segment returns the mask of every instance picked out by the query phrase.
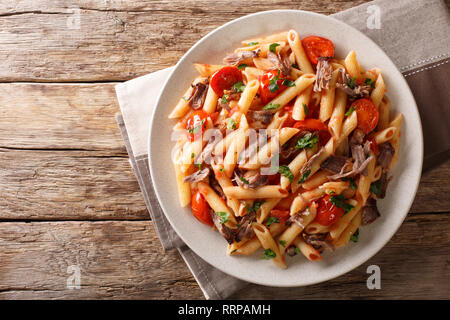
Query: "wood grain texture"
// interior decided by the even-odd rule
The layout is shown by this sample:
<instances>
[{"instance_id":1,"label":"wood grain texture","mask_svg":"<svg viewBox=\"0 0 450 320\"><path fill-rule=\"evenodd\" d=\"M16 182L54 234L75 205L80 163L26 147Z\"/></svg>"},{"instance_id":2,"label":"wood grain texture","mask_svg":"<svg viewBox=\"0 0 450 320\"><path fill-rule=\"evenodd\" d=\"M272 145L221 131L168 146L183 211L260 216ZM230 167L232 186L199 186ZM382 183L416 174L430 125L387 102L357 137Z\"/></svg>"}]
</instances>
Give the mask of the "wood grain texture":
<instances>
[{"instance_id":1,"label":"wood grain texture","mask_svg":"<svg viewBox=\"0 0 450 320\"><path fill-rule=\"evenodd\" d=\"M32 298L66 299L97 298L132 299L201 299L202 294L186 266L176 251L163 253L152 225L150 221L105 221L101 222L37 222L31 223L9 222L0 223L0 243L2 247L2 258L0 262L0 299L25 299ZM336 299L353 298L447 298L450 279L449 257L450 253L449 241L450 215L414 215L408 217L398 233L382 251L359 268L341 277L322 284L301 288L272 288L251 285L231 298L303 299L320 298ZM366 267L375 263L381 267L381 290L367 290L366 285ZM67 269L69 265L78 265L81 270L81 289L66 289Z\"/></svg>"},{"instance_id":2,"label":"wood grain texture","mask_svg":"<svg viewBox=\"0 0 450 320\"><path fill-rule=\"evenodd\" d=\"M217 27L240 16L259 11L277 9L300 9L328 14L343 10L365 2L361 0L333 1L322 0L296 1L260 1L254 0L244 1L214 1L214 6L210 0L137 1L107 0L81 0L69 2L39 0L37 1L2 1L0 8L0 59L6 67L0 68L0 81L83 81L126 80L173 65L196 41ZM77 19L72 8L79 8L79 28L72 22Z\"/></svg>"}]
</instances>

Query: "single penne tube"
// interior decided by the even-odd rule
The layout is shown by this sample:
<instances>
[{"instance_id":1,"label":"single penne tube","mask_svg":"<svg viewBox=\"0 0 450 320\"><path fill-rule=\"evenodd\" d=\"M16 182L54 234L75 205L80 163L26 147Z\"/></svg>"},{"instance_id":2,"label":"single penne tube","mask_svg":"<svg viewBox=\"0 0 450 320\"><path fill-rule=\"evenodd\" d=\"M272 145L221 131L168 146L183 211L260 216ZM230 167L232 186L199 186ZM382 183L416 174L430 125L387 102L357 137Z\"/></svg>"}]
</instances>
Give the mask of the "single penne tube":
<instances>
[{"instance_id":1,"label":"single penne tube","mask_svg":"<svg viewBox=\"0 0 450 320\"><path fill-rule=\"evenodd\" d=\"M369 163L367 166L367 175L365 175L361 174L358 180L357 184L356 195L356 199L364 206L370 194L370 186L373 181L376 158L374 157Z\"/></svg>"},{"instance_id":2,"label":"single penne tube","mask_svg":"<svg viewBox=\"0 0 450 320\"><path fill-rule=\"evenodd\" d=\"M231 177L238 161L238 157L244 149L247 141L248 135L248 128L241 128L237 131L240 132L236 135L226 153L224 160L224 168L225 174L229 177ZM242 117L245 118L244 114Z\"/></svg>"},{"instance_id":3,"label":"single penne tube","mask_svg":"<svg viewBox=\"0 0 450 320\"><path fill-rule=\"evenodd\" d=\"M242 114L246 114L257 92L259 88L259 83L257 80L253 80L248 83L247 84L242 94L238 103L239 107L239 112Z\"/></svg>"},{"instance_id":4,"label":"single penne tube","mask_svg":"<svg viewBox=\"0 0 450 320\"><path fill-rule=\"evenodd\" d=\"M224 223L231 228L235 228L237 222L234 215L232 210L228 208L228 207L224 202L222 198L207 184L203 182L198 182L198 189L214 212L223 212L228 213L229 219L228 217L228 222Z\"/></svg>"},{"instance_id":5,"label":"single penne tube","mask_svg":"<svg viewBox=\"0 0 450 320\"><path fill-rule=\"evenodd\" d=\"M224 65L216 65L206 64L194 63L194 66L201 76L206 77L208 77L215 73L218 70L224 67Z\"/></svg>"},{"instance_id":6,"label":"single penne tube","mask_svg":"<svg viewBox=\"0 0 450 320\"><path fill-rule=\"evenodd\" d=\"M381 166L376 166L374 170L373 179L373 181L376 181L380 179L383 172L383 170Z\"/></svg>"},{"instance_id":7,"label":"single penne tube","mask_svg":"<svg viewBox=\"0 0 450 320\"><path fill-rule=\"evenodd\" d=\"M279 129L279 136L274 136L253 156L245 163L239 166L241 168L250 170L251 169L255 170L261 167L261 165L269 163L271 158L279 148L283 145L300 130L293 128L286 128Z\"/></svg>"},{"instance_id":8,"label":"single penne tube","mask_svg":"<svg viewBox=\"0 0 450 320\"><path fill-rule=\"evenodd\" d=\"M306 150L304 150L298 154L289 164L288 167L294 177L296 176L302 167L306 162L307 161ZM280 184L282 188L286 190L288 186L289 186L291 182L290 179L285 176L281 175L280 180Z\"/></svg>"},{"instance_id":9,"label":"single penne tube","mask_svg":"<svg viewBox=\"0 0 450 320\"><path fill-rule=\"evenodd\" d=\"M295 68L291 68L290 75L293 80L295 80L302 76L305 73L303 72L302 71Z\"/></svg>"},{"instance_id":10,"label":"single penne tube","mask_svg":"<svg viewBox=\"0 0 450 320\"><path fill-rule=\"evenodd\" d=\"M257 251L261 246L261 242L256 237L252 239L247 241L241 246L235 250L231 250L231 254L244 255L250 255ZM287 227L283 224L278 223L274 223L270 225L269 230L273 238L274 237L275 237L282 233L286 228Z\"/></svg>"},{"instance_id":11,"label":"single penne tube","mask_svg":"<svg viewBox=\"0 0 450 320\"><path fill-rule=\"evenodd\" d=\"M316 189L304 192L296 196L293 201L290 208L290 215L292 216L304 210L310 201L321 198L325 194L325 190L320 188L316 188Z\"/></svg>"},{"instance_id":12,"label":"single penne tube","mask_svg":"<svg viewBox=\"0 0 450 320\"><path fill-rule=\"evenodd\" d=\"M307 259L311 261L317 261L322 260L322 257L319 251L317 250L312 246L306 243L299 237L298 237L294 240L294 244Z\"/></svg>"},{"instance_id":13,"label":"single penne tube","mask_svg":"<svg viewBox=\"0 0 450 320\"><path fill-rule=\"evenodd\" d=\"M306 73L314 73L314 70L305 52L300 38L298 34L295 30L290 30L287 34L287 38L290 46L295 57L297 64L300 68L300 70Z\"/></svg>"},{"instance_id":14,"label":"single penne tube","mask_svg":"<svg viewBox=\"0 0 450 320\"><path fill-rule=\"evenodd\" d=\"M331 116L333 112L333 110L335 99L336 83L339 72L340 72L339 69L335 69L332 73L331 79L329 83L329 88L322 91L322 95L320 103L319 115L319 119L323 122L327 121Z\"/></svg>"},{"instance_id":15,"label":"single penne tube","mask_svg":"<svg viewBox=\"0 0 450 320\"><path fill-rule=\"evenodd\" d=\"M347 94L341 90L337 90L336 92L334 108L328 125L329 130L336 139L340 136L342 128L343 118L344 120L345 111L347 103Z\"/></svg>"},{"instance_id":16,"label":"single penne tube","mask_svg":"<svg viewBox=\"0 0 450 320\"><path fill-rule=\"evenodd\" d=\"M379 122L378 120L377 130L381 131L382 130L388 127L390 119L390 103L389 99L385 96L384 96L379 106Z\"/></svg>"},{"instance_id":17,"label":"single penne tube","mask_svg":"<svg viewBox=\"0 0 450 320\"><path fill-rule=\"evenodd\" d=\"M285 254L284 253L286 249L304 229L307 226L315 219L317 211L317 206L311 205L308 211L307 209L308 214L302 215L302 223L301 225L295 222L294 222L282 233L278 239L279 247L281 254Z\"/></svg>"},{"instance_id":18,"label":"single penne tube","mask_svg":"<svg viewBox=\"0 0 450 320\"><path fill-rule=\"evenodd\" d=\"M244 45L247 45L256 43L258 46L258 44L271 43L281 41L286 41L288 32L281 32L279 33L273 34L265 37L261 37L249 39L240 42Z\"/></svg>"},{"instance_id":19,"label":"single penne tube","mask_svg":"<svg viewBox=\"0 0 450 320\"><path fill-rule=\"evenodd\" d=\"M234 130L234 131L228 133L222 140L218 142L214 148L212 153L215 155L222 155L230 146L234 139L238 134L238 130Z\"/></svg>"},{"instance_id":20,"label":"single penne tube","mask_svg":"<svg viewBox=\"0 0 450 320\"><path fill-rule=\"evenodd\" d=\"M328 194L332 194L330 193L336 194L340 194L350 186L350 182L348 181L330 181L332 182L327 182L318 187L319 189L324 190L325 193Z\"/></svg>"},{"instance_id":21,"label":"single penne tube","mask_svg":"<svg viewBox=\"0 0 450 320\"><path fill-rule=\"evenodd\" d=\"M295 101L292 113L292 118L295 120L304 120L305 118L308 114L308 107L311 96L312 91L313 89L313 85L311 85L306 89L299 95L297 97Z\"/></svg>"},{"instance_id":22,"label":"single penne tube","mask_svg":"<svg viewBox=\"0 0 450 320\"><path fill-rule=\"evenodd\" d=\"M356 214L360 211L362 206L360 202L355 200L355 199L351 199L347 202L353 206L353 208L334 223L331 227L329 234L334 243L340 237L342 233L349 224Z\"/></svg>"},{"instance_id":23,"label":"single penne tube","mask_svg":"<svg viewBox=\"0 0 450 320\"><path fill-rule=\"evenodd\" d=\"M285 41L276 41L269 43L259 44L257 45L259 50L259 57L267 57L267 54L270 50L271 45L274 45L276 53L278 53L282 48L286 46L287 42ZM244 47L245 48L240 48L242 49L246 48Z\"/></svg>"},{"instance_id":24,"label":"single penne tube","mask_svg":"<svg viewBox=\"0 0 450 320\"><path fill-rule=\"evenodd\" d=\"M278 110L286 105L294 98L309 86L315 81L315 74L308 73L303 75L294 82L295 86L289 87L280 94L274 99L270 101L268 105L276 106Z\"/></svg>"},{"instance_id":25,"label":"single penne tube","mask_svg":"<svg viewBox=\"0 0 450 320\"><path fill-rule=\"evenodd\" d=\"M187 206L190 203L191 199L191 190L189 184L190 183L184 182L184 179L187 175L183 172L182 172L179 164L175 163L174 163L177 186L180 204L183 207Z\"/></svg>"},{"instance_id":26,"label":"single penne tube","mask_svg":"<svg viewBox=\"0 0 450 320\"><path fill-rule=\"evenodd\" d=\"M215 112L217 106L218 98L217 94L214 91L211 86L209 86L207 92L204 103L203 108L204 111L209 114Z\"/></svg>"},{"instance_id":27,"label":"single penne tube","mask_svg":"<svg viewBox=\"0 0 450 320\"><path fill-rule=\"evenodd\" d=\"M313 234L326 233L331 229L331 226L324 226L317 222L312 222L305 228L305 232L309 234Z\"/></svg>"},{"instance_id":28,"label":"single penne tube","mask_svg":"<svg viewBox=\"0 0 450 320\"><path fill-rule=\"evenodd\" d=\"M377 79L375 83L375 87L372 91L370 97L375 106L378 108L384 96L386 89L385 83L383 78L381 74L379 74Z\"/></svg>"},{"instance_id":29,"label":"single penne tube","mask_svg":"<svg viewBox=\"0 0 450 320\"><path fill-rule=\"evenodd\" d=\"M374 138L376 143L379 145L388 141L392 139L395 135L397 131L397 128L395 127L388 127L383 130L376 132L373 137Z\"/></svg>"},{"instance_id":30,"label":"single penne tube","mask_svg":"<svg viewBox=\"0 0 450 320\"><path fill-rule=\"evenodd\" d=\"M401 127L403 116L400 112L390 123L389 126L396 127L397 131L393 138L392 138L390 142L392 146L394 149L394 155L392 159L390 164L390 168L391 168L396 164L398 160L399 150L401 131Z\"/></svg>"},{"instance_id":31,"label":"single penne tube","mask_svg":"<svg viewBox=\"0 0 450 320\"><path fill-rule=\"evenodd\" d=\"M336 142L336 146L339 146L353 131L357 126L357 114L356 112L352 112L344 121L342 127L341 133L339 137Z\"/></svg>"},{"instance_id":32,"label":"single penne tube","mask_svg":"<svg viewBox=\"0 0 450 320\"><path fill-rule=\"evenodd\" d=\"M306 190L312 190L317 188L324 183L328 181L327 175L328 176L331 174L324 170L320 170L310 177L308 180L301 184L302 188Z\"/></svg>"},{"instance_id":33,"label":"single penne tube","mask_svg":"<svg viewBox=\"0 0 450 320\"><path fill-rule=\"evenodd\" d=\"M361 69L359 64L357 60L355 50L354 52L353 50L349 52L344 61L344 64L347 72L350 76L352 78L359 78L361 73Z\"/></svg>"},{"instance_id":34,"label":"single penne tube","mask_svg":"<svg viewBox=\"0 0 450 320\"><path fill-rule=\"evenodd\" d=\"M260 223L254 222L252 225L253 230L255 233L263 248L267 250L271 250L274 255L272 258L273 262L279 267L283 269L287 267L285 261L284 256L280 253L279 248L267 227Z\"/></svg>"},{"instance_id":35,"label":"single penne tube","mask_svg":"<svg viewBox=\"0 0 450 320\"><path fill-rule=\"evenodd\" d=\"M212 164L212 166L214 173L216 179L222 189L226 187L234 186L231 180L225 173L223 167L223 165L219 164ZM233 198L227 197L227 204L233 211L235 216L238 216L240 207L240 204L238 200Z\"/></svg>"},{"instance_id":36,"label":"single penne tube","mask_svg":"<svg viewBox=\"0 0 450 320\"><path fill-rule=\"evenodd\" d=\"M261 204L260 208L257 212L256 214L256 218L257 222L262 223L265 221L269 214L272 209L280 202L281 198L274 198L272 199L265 199L263 203Z\"/></svg>"},{"instance_id":37,"label":"single penne tube","mask_svg":"<svg viewBox=\"0 0 450 320\"><path fill-rule=\"evenodd\" d=\"M359 227L361 223L362 219L362 213L358 212L346 228L342 233L340 237L334 244L335 247L339 247L344 246L348 243L351 237L356 231Z\"/></svg>"},{"instance_id":38,"label":"single penne tube","mask_svg":"<svg viewBox=\"0 0 450 320\"><path fill-rule=\"evenodd\" d=\"M288 196L288 192L277 185L268 185L253 189L246 189L242 187L235 186L231 187L225 187L223 190L225 194L229 197L237 199L254 199L277 198L283 198Z\"/></svg>"}]
</instances>

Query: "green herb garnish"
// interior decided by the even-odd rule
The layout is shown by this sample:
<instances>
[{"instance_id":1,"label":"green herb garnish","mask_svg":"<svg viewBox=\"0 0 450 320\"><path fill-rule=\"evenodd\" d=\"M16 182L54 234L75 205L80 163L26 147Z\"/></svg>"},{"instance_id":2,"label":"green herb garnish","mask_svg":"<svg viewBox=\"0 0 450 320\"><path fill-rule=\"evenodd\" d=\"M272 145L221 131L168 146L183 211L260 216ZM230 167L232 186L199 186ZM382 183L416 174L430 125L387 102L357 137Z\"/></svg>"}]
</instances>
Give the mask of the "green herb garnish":
<instances>
[{"instance_id":1,"label":"green herb garnish","mask_svg":"<svg viewBox=\"0 0 450 320\"><path fill-rule=\"evenodd\" d=\"M280 104L276 104L270 103L268 104L261 109L266 110L271 110L276 109L280 107Z\"/></svg>"},{"instance_id":2,"label":"green herb garnish","mask_svg":"<svg viewBox=\"0 0 450 320\"><path fill-rule=\"evenodd\" d=\"M375 84L374 80L370 79L371 78L366 78L365 80L365 84L371 86L373 88Z\"/></svg>"},{"instance_id":3,"label":"green herb garnish","mask_svg":"<svg viewBox=\"0 0 450 320\"><path fill-rule=\"evenodd\" d=\"M273 93L279 90L278 82L280 74L280 70L279 69L277 75L272 78L269 82L269 86L268 87L271 93Z\"/></svg>"},{"instance_id":4,"label":"green herb garnish","mask_svg":"<svg viewBox=\"0 0 450 320\"><path fill-rule=\"evenodd\" d=\"M351 241L355 243L358 242L359 238L359 227L355 232L350 238Z\"/></svg>"},{"instance_id":5,"label":"green herb garnish","mask_svg":"<svg viewBox=\"0 0 450 320\"><path fill-rule=\"evenodd\" d=\"M228 99L227 101L228 95L224 94L221 100L222 104L224 104L228 103Z\"/></svg>"},{"instance_id":6,"label":"green herb garnish","mask_svg":"<svg viewBox=\"0 0 450 320\"><path fill-rule=\"evenodd\" d=\"M300 184L306 181L306 180L309 176L311 172L310 168L309 170L308 170L303 174L301 178L298 182Z\"/></svg>"},{"instance_id":7,"label":"green herb garnish","mask_svg":"<svg viewBox=\"0 0 450 320\"><path fill-rule=\"evenodd\" d=\"M292 182L294 178L294 177L289 167L285 165L281 165L283 166L279 166L278 170L278 174L279 173L285 177L289 179L290 182Z\"/></svg>"},{"instance_id":8,"label":"green herb garnish","mask_svg":"<svg viewBox=\"0 0 450 320\"><path fill-rule=\"evenodd\" d=\"M268 227L272 224L275 223L279 223L279 218L275 217L269 217L267 220L266 224Z\"/></svg>"},{"instance_id":9,"label":"green herb garnish","mask_svg":"<svg viewBox=\"0 0 450 320\"><path fill-rule=\"evenodd\" d=\"M354 110L355 112L355 109L352 105L349 110L345 113L345 116L349 116Z\"/></svg>"},{"instance_id":10,"label":"green herb garnish","mask_svg":"<svg viewBox=\"0 0 450 320\"><path fill-rule=\"evenodd\" d=\"M250 65L244 64L239 64L238 67L239 70L241 70L249 66Z\"/></svg>"},{"instance_id":11,"label":"green herb garnish","mask_svg":"<svg viewBox=\"0 0 450 320\"><path fill-rule=\"evenodd\" d=\"M238 81L240 82L236 82L232 87L232 89L236 92L243 92L245 87L246 86L242 83L244 82Z\"/></svg>"},{"instance_id":12,"label":"green herb garnish","mask_svg":"<svg viewBox=\"0 0 450 320\"><path fill-rule=\"evenodd\" d=\"M264 259L268 260L276 257L276 253L272 250L270 249L266 249L265 248L264 253L263 259Z\"/></svg>"},{"instance_id":13,"label":"green herb garnish","mask_svg":"<svg viewBox=\"0 0 450 320\"><path fill-rule=\"evenodd\" d=\"M249 184L249 181L243 177L239 177L241 181L245 183L245 184Z\"/></svg>"},{"instance_id":14,"label":"green herb garnish","mask_svg":"<svg viewBox=\"0 0 450 320\"><path fill-rule=\"evenodd\" d=\"M228 222L229 218L229 215L231 215L227 212L216 212L217 216L219 216L220 220L220 223L223 224L227 222Z\"/></svg>"},{"instance_id":15,"label":"green herb garnish","mask_svg":"<svg viewBox=\"0 0 450 320\"><path fill-rule=\"evenodd\" d=\"M251 46L259 44L259 42L251 42L246 44L248 45L246 46Z\"/></svg>"},{"instance_id":16,"label":"green herb garnish","mask_svg":"<svg viewBox=\"0 0 450 320\"><path fill-rule=\"evenodd\" d=\"M280 46L280 44L276 43L272 43L271 45L270 43L269 49L272 53L276 53L276 47Z\"/></svg>"},{"instance_id":17,"label":"green herb garnish","mask_svg":"<svg viewBox=\"0 0 450 320\"><path fill-rule=\"evenodd\" d=\"M284 79L282 83L282 85L286 86L287 87L291 87L296 86L295 82L292 80Z\"/></svg>"},{"instance_id":18,"label":"green herb garnish","mask_svg":"<svg viewBox=\"0 0 450 320\"><path fill-rule=\"evenodd\" d=\"M344 209L344 214L348 213L350 210L354 208L354 206L344 201L345 199L343 195L341 194L342 195L332 196L330 198L330 202L336 206L336 207Z\"/></svg>"},{"instance_id":19,"label":"green herb garnish","mask_svg":"<svg viewBox=\"0 0 450 320\"><path fill-rule=\"evenodd\" d=\"M236 128L236 123L234 119L232 118L231 118L228 123L228 129L231 130L235 130Z\"/></svg>"},{"instance_id":20,"label":"green herb garnish","mask_svg":"<svg viewBox=\"0 0 450 320\"><path fill-rule=\"evenodd\" d=\"M253 206L251 206L247 205L246 208L247 213L256 212L261 206L264 202L263 199L262 201L258 201L254 202Z\"/></svg>"},{"instance_id":21,"label":"green herb garnish","mask_svg":"<svg viewBox=\"0 0 450 320\"><path fill-rule=\"evenodd\" d=\"M298 247L295 247L294 251L296 254L300 254L301 253Z\"/></svg>"},{"instance_id":22,"label":"green herb garnish","mask_svg":"<svg viewBox=\"0 0 450 320\"><path fill-rule=\"evenodd\" d=\"M302 137L298 139L296 145L295 144L295 149L299 149L312 148L319 142L319 139L317 135L313 135L312 133L307 133Z\"/></svg>"},{"instance_id":23,"label":"green herb garnish","mask_svg":"<svg viewBox=\"0 0 450 320\"><path fill-rule=\"evenodd\" d=\"M194 167L195 165L200 171L202 168L202 163L194 163Z\"/></svg>"},{"instance_id":24,"label":"green herb garnish","mask_svg":"<svg viewBox=\"0 0 450 320\"><path fill-rule=\"evenodd\" d=\"M291 65L293 68L300 69L298 65L295 63Z\"/></svg>"},{"instance_id":25,"label":"green herb garnish","mask_svg":"<svg viewBox=\"0 0 450 320\"><path fill-rule=\"evenodd\" d=\"M287 242L285 240L281 240L279 241L280 245L283 245L281 246L286 247Z\"/></svg>"},{"instance_id":26,"label":"green herb garnish","mask_svg":"<svg viewBox=\"0 0 450 320\"><path fill-rule=\"evenodd\" d=\"M381 194L381 185L379 181L371 183L370 188L370 192L378 196Z\"/></svg>"},{"instance_id":27,"label":"green herb garnish","mask_svg":"<svg viewBox=\"0 0 450 320\"><path fill-rule=\"evenodd\" d=\"M356 190L357 186L357 185L354 179L352 178L342 178L342 181L349 181L350 183L350 185L351 189Z\"/></svg>"},{"instance_id":28,"label":"green herb garnish","mask_svg":"<svg viewBox=\"0 0 450 320\"><path fill-rule=\"evenodd\" d=\"M195 153L191 153L191 159L194 159L195 157Z\"/></svg>"},{"instance_id":29,"label":"green herb garnish","mask_svg":"<svg viewBox=\"0 0 450 320\"><path fill-rule=\"evenodd\" d=\"M303 107L305 116L308 116L308 107L304 102L302 105Z\"/></svg>"},{"instance_id":30,"label":"green herb garnish","mask_svg":"<svg viewBox=\"0 0 450 320\"><path fill-rule=\"evenodd\" d=\"M355 88L356 84L356 79L358 78L354 77L353 77L350 82L349 85L350 88L353 89Z\"/></svg>"}]
</instances>

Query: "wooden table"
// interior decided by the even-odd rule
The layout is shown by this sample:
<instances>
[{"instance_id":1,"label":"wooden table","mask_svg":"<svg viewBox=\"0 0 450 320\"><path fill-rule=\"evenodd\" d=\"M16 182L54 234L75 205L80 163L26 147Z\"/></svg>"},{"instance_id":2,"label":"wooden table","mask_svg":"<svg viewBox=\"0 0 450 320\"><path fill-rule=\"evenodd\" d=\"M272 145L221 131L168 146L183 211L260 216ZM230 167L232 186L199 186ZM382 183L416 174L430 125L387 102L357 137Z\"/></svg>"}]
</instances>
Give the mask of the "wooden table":
<instances>
[{"instance_id":1,"label":"wooden table","mask_svg":"<svg viewBox=\"0 0 450 320\"><path fill-rule=\"evenodd\" d=\"M365 2L361 0L244 1L200 1L166 0L156 1L86 0L72 1L73 7L56 0L14 1L0 0L0 13L0 154L0 299L47 298L53 299L104 298L159 299L202 299L202 292L177 252L163 252L128 161L127 155L113 116L119 110L114 90L114 84L173 65L199 39L217 26L243 15L258 11L279 8L300 9L330 14ZM357 269L332 281L304 288L282 289L250 285L248 289L238 293L232 298L449 298L450 214L450 162L446 162L423 175L416 199L409 215L397 234L381 252ZM366 289L366 267L372 264L380 265L382 272L382 290ZM81 269L81 289L68 289L66 283L70 265L78 265Z\"/></svg>"}]
</instances>

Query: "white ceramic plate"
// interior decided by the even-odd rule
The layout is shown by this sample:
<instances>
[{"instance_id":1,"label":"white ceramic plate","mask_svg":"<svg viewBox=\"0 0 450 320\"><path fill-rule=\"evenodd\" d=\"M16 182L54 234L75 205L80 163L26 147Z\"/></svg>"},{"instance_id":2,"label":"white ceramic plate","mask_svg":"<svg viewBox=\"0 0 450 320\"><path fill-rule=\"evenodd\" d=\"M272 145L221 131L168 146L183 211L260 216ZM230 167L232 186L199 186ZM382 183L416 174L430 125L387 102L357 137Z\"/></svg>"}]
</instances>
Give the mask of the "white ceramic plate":
<instances>
[{"instance_id":1,"label":"white ceramic plate","mask_svg":"<svg viewBox=\"0 0 450 320\"><path fill-rule=\"evenodd\" d=\"M374 42L358 31L342 22L326 16L310 12L291 10L277 10L257 13L237 19L218 28L196 43L183 57L178 63L164 85L152 117L149 143L150 167L154 187L163 210L174 229L192 250L213 266L231 275L250 282L264 285L289 287L310 285L332 279L352 270L362 264L378 252L391 238L400 226L409 210L415 195L421 174L423 151L423 144L421 124L415 101L406 82L391 60L387 56ZM213 232L211 228L200 223L193 217L190 208L181 208L179 204L173 167L171 161L171 150L175 143L170 140L172 127L175 122L167 118L169 113L197 74L192 64L198 62L203 63L220 64L225 54L231 52L245 39L271 34L290 29L296 29L302 38L308 35L318 35L328 38L334 42L336 49L336 56L342 58L351 50L355 50L362 66L366 68L378 67L382 69L393 111L404 113L404 120L399 161L392 173L395 177L388 187L388 194L384 200L378 202L382 217L369 226L360 228L359 242L350 244L333 252L326 252L322 261L312 263L301 256L287 257L288 268L282 271L269 261L261 259L263 252L258 252L250 257L230 257L226 255L226 242L218 232Z\"/></svg>"}]
</instances>

